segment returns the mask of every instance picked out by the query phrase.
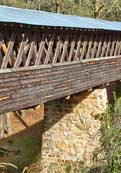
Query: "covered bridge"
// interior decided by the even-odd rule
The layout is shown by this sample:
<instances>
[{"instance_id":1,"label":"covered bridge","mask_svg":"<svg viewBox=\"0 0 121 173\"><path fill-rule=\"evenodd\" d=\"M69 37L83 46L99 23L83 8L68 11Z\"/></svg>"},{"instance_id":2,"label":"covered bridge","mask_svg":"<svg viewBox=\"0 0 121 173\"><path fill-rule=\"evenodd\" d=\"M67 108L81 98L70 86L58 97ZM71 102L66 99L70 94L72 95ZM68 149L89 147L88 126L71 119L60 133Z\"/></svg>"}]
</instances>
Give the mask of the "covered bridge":
<instances>
[{"instance_id":1,"label":"covered bridge","mask_svg":"<svg viewBox=\"0 0 121 173\"><path fill-rule=\"evenodd\" d=\"M83 17L73 16L39 11L14 8L12 7L0 6L0 113L4 113L34 106L38 104L63 97L89 89L109 82L116 81L121 79L121 22L114 22Z\"/></svg>"}]
</instances>

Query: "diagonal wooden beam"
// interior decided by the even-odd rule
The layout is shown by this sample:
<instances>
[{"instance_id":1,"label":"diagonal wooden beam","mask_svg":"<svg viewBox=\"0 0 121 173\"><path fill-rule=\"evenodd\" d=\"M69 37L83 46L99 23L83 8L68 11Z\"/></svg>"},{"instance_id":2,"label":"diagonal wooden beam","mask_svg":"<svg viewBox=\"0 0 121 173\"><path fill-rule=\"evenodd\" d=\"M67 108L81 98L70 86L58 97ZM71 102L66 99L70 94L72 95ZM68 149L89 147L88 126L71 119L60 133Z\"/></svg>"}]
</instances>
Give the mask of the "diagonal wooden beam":
<instances>
[{"instance_id":1,"label":"diagonal wooden beam","mask_svg":"<svg viewBox=\"0 0 121 173\"><path fill-rule=\"evenodd\" d=\"M26 39L27 37L25 33L21 42L19 50L16 61L14 65L15 68L20 66L20 65L22 61L22 59L24 55L24 48L26 43Z\"/></svg>"},{"instance_id":2,"label":"diagonal wooden beam","mask_svg":"<svg viewBox=\"0 0 121 173\"><path fill-rule=\"evenodd\" d=\"M86 59L91 58L91 51L94 40L94 35L91 35L90 38L88 45L88 47L86 55Z\"/></svg>"},{"instance_id":3,"label":"diagonal wooden beam","mask_svg":"<svg viewBox=\"0 0 121 173\"><path fill-rule=\"evenodd\" d=\"M119 34L118 33L117 38L116 45L114 53L114 55L115 57L118 53L118 51L120 47L120 38L121 38Z\"/></svg>"},{"instance_id":4,"label":"diagonal wooden beam","mask_svg":"<svg viewBox=\"0 0 121 173\"><path fill-rule=\"evenodd\" d=\"M48 63L50 60L50 56L53 50L52 50L54 43L55 38L55 34L56 33L52 34L51 39L49 43L48 49L46 55L44 62L44 64L48 64Z\"/></svg>"},{"instance_id":5,"label":"diagonal wooden beam","mask_svg":"<svg viewBox=\"0 0 121 173\"><path fill-rule=\"evenodd\" d=\"M81 34L80 34L77 44L76 53L75 54L74 61L80 60L79 59L80 53L80 49L82 42L82 38Z\"/></svg>"},{"instance_id":6,"label":"diagonal wooden beam","mask_svg":"<svg viewBox=\"0 0 121 173\"><path fill-rule=\"evenodd\" d=\"M116 39L114 34L113 38L110 51L110 56L113 56L114 54L115 47L116 43Z\"/></svg>"},{"instance_id":7,"label":"diagonal wooden beam","mask_svg":"<svg viewBox=\"0 0 121 173\"><path fill-rule=\"evenodd\" d=\"M110 51L111 45L112 35L109 35L107 47L106 51L105 56L108 56Z\"/></svg>"},{"instance_id":8,"label":"diagonal wooden beam","mask_svg":"<svg viewBox=\"0 0 121 173\"><path fill-rule=\"evenodd\" d=\"M88 43L88 39L87 41L88 37L85 35L84 37L83 46L80 57L80 59L83 59L86 52L86 50Z\"/></svg>"},{"instance_id":9,"label":"diagonal wooden beam","mask_svg":"<svg viewBox=\"0 0 121 173\"><path fill-rule=\"evenodd\" d=\"M26 67L30 65L30 62L32 58L34 51L34 47L36 40L36 34L34 33L31 43L30 48L27 59L25 64L25 68Z\"/></svg>"},{"instance_id":10,"label":"diagonal wooden beam","mask_svg":"<svg viewBox=\"0 0 121 173\"><path fill-rule=\"evenodd\" d=\"M69 42L69 34L67 34L66 38L63 45L63 49L60 61L62 64L65 60L65 57L66 55Z\"/></svg>"},{"instance_id":11,"label":"diagonal wooden beam","mask_svg":"<svg viewBox=\"0 0 121 173\"><path fill-rule=\"evenodd\" d=\"M8 49L6 54L3 59L3 61L1 67L2 69L7 67L9 61L9 57L10 59L13 52L13 47L15 43L16 33L12 33L11 36L8 46Z\"/></svg>"},{"instance_id":12,"label":"diagonal wooden beam","mask_svg":"<svg viewBox=\"0 0 121 173\"><path fill-rule=\"evenodd\" d=\"M42 37L39 48L37 55L37 57L35 61L35 65L39 65L41 60L44 49L45 42L46 36L43 32Z\"/></svg>"},{"instance_id":13,"label":"diagonal wooden beam","mask_svg":"<svg viewBox=\"0 0 121 173\"><path fill-rule=\"evenodd\" d=\"M98 47L97 48L96 57L100 57L102 48L103 42L105 38L104 34L103 36L102 34L99 39Z\"/></svg>"},{"instance_id":14,"label":"diagonal wooden beam","mask_svg":"<svg viewBox=\"0 0 121 173\"><path fill-rule=\"evenodd\" d=\"M71 41L71 46L68 58L69 63L72 59L74 54L74 50L76 43L76 39L77 35L73 35L73 37Z\"/></svg>"},{"instance_id":15,"label":"diagonal wooden beam","mask_svg":"<svg viewBox=\"0 0 121 173\"><path fill-rule=\"evenodd\" d=\"M58 38L57 44L56 45L54 57L52 61L52 63L57 63L57 62L59 55L60 52L62 48L62 37L61 39L62 35L59 35Z\"/></svg>"}]
</instances>

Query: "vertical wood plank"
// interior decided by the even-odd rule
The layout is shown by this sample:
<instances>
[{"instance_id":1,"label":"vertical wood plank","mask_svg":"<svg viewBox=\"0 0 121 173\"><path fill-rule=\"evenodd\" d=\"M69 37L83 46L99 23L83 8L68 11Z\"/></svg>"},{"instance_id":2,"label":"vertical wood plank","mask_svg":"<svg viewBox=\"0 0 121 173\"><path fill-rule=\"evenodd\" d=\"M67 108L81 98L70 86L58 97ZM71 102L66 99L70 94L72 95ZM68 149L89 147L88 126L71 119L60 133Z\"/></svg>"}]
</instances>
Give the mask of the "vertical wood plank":
<instances>
[{"instance_id":1,"label":"vertical wood plank","mask_svg":"<svg viewBox=\"0 0 121 173\"><path fill-rule=\"evenodd\" d=\"M120 38L119 33L117 36L116 45L114 53L114 56L118 55L118 51L120 46Z\"/></svg>"},{"instance_id":2,"label":"vertical wood plank","mask_svg":"<svg viewBox=\"0 0 121 173\"><path fill-rule=\"evenodd\" d=\"M0 35L0 50L3 42L3 36L1 32Z\"/></svg>"},{"instance_id":3,"label":"vertical wood plank","mask_svg":"<svg viewBox=\"0 0 121 173\"><path fill-rule=\"evenodd\" d=\"M0 114L0 138L1 140L4 136L3 127L3 114Z\"/></svg>"},{"instance_id":4,"label":"vertical wood plank","mask_svg":"<svg viewBox=\"0 0 121 173\"><path fill-rule=\"evenodd\" d=\"M7 125L6 123L8 135L11 135L12 133L11 118L11 117L10 113L6 113L6 121Z\"/></svg>"},{"instance_id":5,"label":"vertical wood plank","mask_svg":"<svg viewBox=\"0 0 121 173\"><path fill-rule=\"evenodd\" d=\"M119 44L119 49L117 55L121 55L121 40Z\"/></svg>"}]
</instances>

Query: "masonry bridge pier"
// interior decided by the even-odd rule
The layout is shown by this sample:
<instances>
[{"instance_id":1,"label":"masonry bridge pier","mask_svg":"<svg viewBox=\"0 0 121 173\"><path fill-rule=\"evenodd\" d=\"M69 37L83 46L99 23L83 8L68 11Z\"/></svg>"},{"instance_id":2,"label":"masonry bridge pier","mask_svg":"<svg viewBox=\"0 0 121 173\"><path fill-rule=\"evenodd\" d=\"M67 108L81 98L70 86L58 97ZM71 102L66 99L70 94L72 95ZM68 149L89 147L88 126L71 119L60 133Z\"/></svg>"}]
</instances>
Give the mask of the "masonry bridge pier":
<instances>
[{"instance_id":1,"label":"masonry bridge pier","mask_svg":"<svg viewBox=\"0 0 121 173\"><path fill-rule=\"evenodd\" d=\"M121 22L114 22L66 15L20 9L9 7L0 6L0 114L21 110L51 101L59 99L58 103L61 98L65 97L100 86L105 86L105 84L121 80ZM104 87L101 92L105 95ZM102 101L104 103L103 98Z\"/></svg>"}]
</instances>

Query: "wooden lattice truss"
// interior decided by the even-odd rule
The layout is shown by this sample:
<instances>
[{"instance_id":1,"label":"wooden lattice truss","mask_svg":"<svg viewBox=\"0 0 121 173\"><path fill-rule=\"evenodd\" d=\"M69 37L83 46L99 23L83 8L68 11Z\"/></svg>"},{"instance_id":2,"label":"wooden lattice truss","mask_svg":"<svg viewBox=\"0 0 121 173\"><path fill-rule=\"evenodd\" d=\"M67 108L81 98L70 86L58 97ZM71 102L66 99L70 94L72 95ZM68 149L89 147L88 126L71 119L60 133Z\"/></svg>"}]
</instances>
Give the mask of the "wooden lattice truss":
<instances>
[{"instance_id":1,"label":"wooden lattice truss","mask_svg":"<svg viewBox=\"0 0 121 173\"><path fill-rule=\"evenodd\" d=\"M29 31L19 31L15 30L14 32L10 31L1 31L0 34L0 64L1 68L16 68L26 66L24 67L31 66L37 66L43 64L64 63L62 62L78 61L82 59L86 59L102 57L121 55L121 33L119 32L85 31L76 32L76 31L55 31L44 30L44 31L40 29L40 31L33 31L35 32Z\"/></svg>"},{"instance_id":2,"label":"wooden lattice truss","mask_svg":"<svg viewBox=\"0 0 121 173\"><path fill-rule=\"evenodd\" d=\"M119 80L121 77L120 73L121 65L121 32L108 31L82 30L69 30L60 29L56 30L50 29L43 29L41 28L37 30L16 29L12 29L8 30L8 26L0 29L0 66L1 70L0 83L0 114L1 112L0 121L0 137L4 137L3 128L7 134L11 134L10 115L6 112L15 111L29 107L34 106L41 102L45 102L59 98L78 92L85 90L91 87L97 86L110 81ZM76 61L79 62L80 60L89 59L99 58L100 57L104 57L103 60L102 62L91 63L83 64L82 65L78 63L74 65L70 62ZM47 69L36 68L36 70L30 70L29 66L39 66L44 64L46 65L51 64L51 68ZM8 72L5 68L13 68L17 69L13 72ZM105 57L113 57L113 56L118 58L114 59L106 59ZM24 71L19 71L19 67L27 67L22 70ZM58 63L63 66L57 66L53 67L53 64L57 64ZM65 62L69 62L67 66L63 65ZM5 128L2 124L6 124ZM2 122L5 118L5 123Z\"/></svg>"}]
</instances>

